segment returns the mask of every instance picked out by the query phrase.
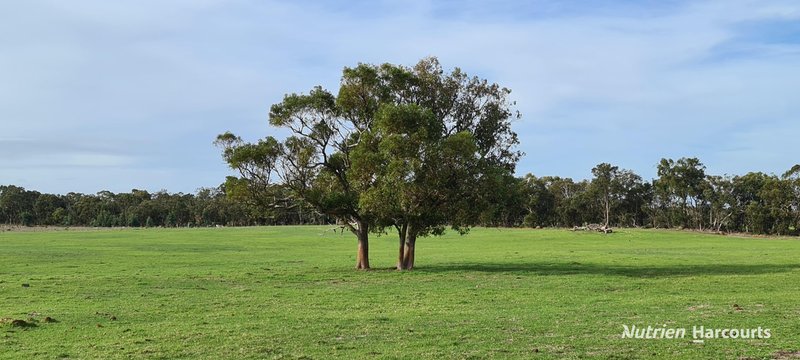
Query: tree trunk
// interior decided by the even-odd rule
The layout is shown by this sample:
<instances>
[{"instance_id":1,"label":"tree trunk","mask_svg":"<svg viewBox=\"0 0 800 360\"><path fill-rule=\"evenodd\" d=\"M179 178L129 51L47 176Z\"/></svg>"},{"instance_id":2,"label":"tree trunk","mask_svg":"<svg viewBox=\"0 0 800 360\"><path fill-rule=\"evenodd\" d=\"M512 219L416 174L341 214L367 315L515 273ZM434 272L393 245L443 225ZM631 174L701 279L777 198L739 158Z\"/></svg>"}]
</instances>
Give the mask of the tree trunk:
<instances>
[{"instance_id":1,"label":"tree trunk","mask_svg":"<svg viewBox=\"0 0 800 360\"><path fill-rule=\"evenodd\" d=\"M414 266L415 247L416 237L416 233L410 230L412 229L407 229L404 253L403 260L403 268L407 270L412 270Z\"/></svg>"},{"instance_id":2,"label":"tree trunk","mask_svg":"<svg viewBox=\"0 0 800 360\"><path fill-rule=\"evenodd\" d=\"M407 226L408 225L404 224L398 228L399 240L399 249L397 266L397 270L405 270L404 255L404 249L406 238L407 230Z\"/></svg>"},{"instance_id":3,"label":"tree trunk","mask_svg":"<svg viewBox=\"0 0 800 360\"><path fill-rule=\"evenodd\" d=\"M365 270L370 268L369 263L369 252L368 235L369 231L368 226L358 221L358 229L356 229L356 233L358 241L358 245L357 258L356 269Z\"/></svg>"}]
</instances>

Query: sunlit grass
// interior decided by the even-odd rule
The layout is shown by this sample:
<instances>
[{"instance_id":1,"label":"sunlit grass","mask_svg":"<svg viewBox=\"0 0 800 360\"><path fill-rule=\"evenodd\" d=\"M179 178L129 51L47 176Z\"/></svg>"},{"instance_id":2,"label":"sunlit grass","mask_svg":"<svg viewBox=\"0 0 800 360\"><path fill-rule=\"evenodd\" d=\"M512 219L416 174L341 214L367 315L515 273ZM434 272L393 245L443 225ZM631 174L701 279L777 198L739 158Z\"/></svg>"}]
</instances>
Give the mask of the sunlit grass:
<instances>
[{"instance_id":1,"label":"sunlit grass","mask_svg":"<svg viewBox=\"0 0 800 360\"><path fill-rule=\"evenodd\" d=\"M469 235L419 239L415 271L394 271L396 237L387 235L371 238L371 271L354 271L356 241L350 234L335 234L326 227L219 228L0 233L0 318L24 320L34 326L19 327L0 323L0 358L188 358L488 358L770 358L775 352L800 350L800 240L739 238L671 231L622 230L609 235L558 230L474 229ZM688 339L621 339L622 324L644 326L749 328L761 326L772 329L771 339L742 340L718 339L699 344ZM58 322L43 322L46 316Z\"/></svg>"}]
</instances>

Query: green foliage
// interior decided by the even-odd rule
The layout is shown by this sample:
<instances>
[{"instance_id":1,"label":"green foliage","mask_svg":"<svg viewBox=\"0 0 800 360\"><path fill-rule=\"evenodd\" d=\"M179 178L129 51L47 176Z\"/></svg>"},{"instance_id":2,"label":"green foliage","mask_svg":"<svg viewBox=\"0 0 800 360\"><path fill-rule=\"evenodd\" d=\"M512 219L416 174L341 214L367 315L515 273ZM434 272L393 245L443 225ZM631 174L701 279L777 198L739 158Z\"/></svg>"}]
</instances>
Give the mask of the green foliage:
<instances>
[{"instance_id":1,"label":"green foliage","mask_svg":"<svg viewBox=\"0 0 800 360\"><path fill-rule=\"evenodd\" d=\"M22 211L11 219L3 218L0 223L29 225L113 227L122 226L134 227L151 226L185 227L190 226L236 225L299 224L321 224L329 220L309 210L309 206L287 195L284 189L274 193L282 198L272 202L280 203L280 207L271 207L266 211L249 201L249 187L242 184L246 180L230 177L219 189L201 188L196 195L179 193L173 194L162 191L152 194L146 191L133 189L130 193L116 194L103 190L95 195L72 193L66 195L44 194L18 187L0 187L13 189L4 197L0 192L0 201L5 201L7 208L6 213Z\"/></svg>"},{"instance_id":2,"label":"green foliage","mask_svg":"<svg viewBox=\"0 0 800 360\"><path fill-rule=\"evenodd\" d=\"M659 163L660 177L650 182L644 182L641 177L628 170L622 170L609 164L600 164L593 169L594 180L576 182L569 178L551 177L537 177L530 174L514 181L518 184L516 190L508 191L510 187L498 181L490 183L494 191L490 200L499 211L490 208L482 214L481 223L488 226L503 224L507 226L522 225L530 227L541 226L567 227L591 223L605 223L608 210L608 223L612 226L672 228L677 227L705 230L785 235L797 235L800 222L800 179L791 169L781 177L760 173L750 173L740 176L717 176L705 174L705 169L698 159L681 159L677 161L664 159Z\"/></svg>"},{"instance_id":3,"label":"green foliage","mask_svg":"<svg viewBox=\"0 0 800 360\"><path fill-rule=\"evenodd\" d=\"M706 205L703 196L703 189L705 185L705 166L696 158L682 158L676 161L669 159L662 159L658 165L658 178L654 183L655 193L663 207L668 226L674 226L702 228L703 224L703 215L700 209Z\"/></svg>"},{"instance_id":4,"label":"green foliage","mask_svg":"<svg viewBox=\"0 0 800 360\"><path fill-rule=\"evenodd\" d=\"M108 227L117 226L118 222L116 217L106 210L100 210L97 216L92 221L90 225L96 227ZM151 220L151 224L147 226L152 226L152 219Z\"/></svg>"},{"instance_id":5,"label":"green foliage","mask_svg":"<svg viewBox=\"0 0 800 360\"><path fill-rule=\"evenodd\" d=\"M522 180L519 185L519 198L526 201L521 204L527 213L524 217L523 221L523 225L527 227L546 226L552 226L555 222L556 210L556 196L548 188L547 182L543 179L538 178L531 174L527 174Z\"/></svg>"},{"instance_id":6,"label":"green foliage","mask_svg":"<svg viewBox=\"0 0 800 360\"><path fill-rule=\"evenodd\" d=\"M7 224L16 224L31 223L32 219L30 215L35 214L36 199L42 194L34 191L26 191L24 188L12 185L7 186L0 186L0 220Z\"/></svg>"},{"instance_id":7,"label":"green foliage","mask_svg":"<svg viewBox=\"0 0 800 360\"><path fill-rule=\"evenodd\" d=\"M479 160L475 140L469 132L447 133L443 123L435 118L432 112L415 104L403 105L384 105L378 110L373 136L364 139L365 143L353 155L353 167L356 172L375 176L374 185L363 194L360 200L360 206L382 221L381 225L398 227L409 226L416 235L442 234L444 225L460 225L457 214L471 195L469 191L475 187L474 180L478 175L475 171Z\"/></svg>"},{"instance_id":8,"label":"green foliage","mask_svg":"<svg viewBox=\"0 0 800 360\"><path fill-rule=\"evenodd\" d=\"M433 148L420 134L429 130L415 127L415 131L395 133L385 138L375 137L383 131L363 137L363 146L354 147L349 157L353 169L347 174L357 183L372 183L374 187L358 196L342 192L341 184L333 172L321 172L305 190L305 195L331 214L338 209L361 206L369 207L372 213L396 214L413 202L403 198L412 193L426 199L451 199L455 212L444 212L447 225L479 223L486 226L568 227L576 225L605 222L602 192L597 181L575 181L568 178L527 176L518 179L497 166L492 173L484 169L478 182L460 182L461 186L454 186L458 177L450 159L469 153L476 146L467 132L446 136ZM285 186L274 186L270 189L271 197L261 204L254 203L249 180L230 176L220 189L202 189L195 195L160 192L153 194L140 190L117 194L104 191L94 195L72 193L65 195L43 194L14 186L0 186L0 223L23 224L23 214L28 225L96 226L144 226L148 217L158 226L190 226L277 224L317 224L331 222L333 218L320 214L310 203L292 195L295 191ZM614 179L609 223L613 226L688 227L718 231L797 235L800 227L800 177L790 171L780 177L757 172L736 176L706 175L695 188L694 199L684 203L677 190L666 187L669 177L644 183L638 175L626 170L617 170ZM409 179L422 183L438 178L433 187L445 185L458 192L427 193ZM395 226L394 217L378 224L377 229ZM426 149L426 157L413 156L421 149ZM426 141L398 141L407 137ZM433 216L430 221L441 221L442 217ZM396 153L403 156L387 162ZM463 175L475 169L461 169ZM381 169L391 163L391 171ZM379 182L376 173L384 174ZM435 166L423 166L427 161ZM684 226L684 219L692 220Z\"/></svg>"},{"instance_id":9,"label":"green foliage","mask_svg":"<svg viewBox=\"0 0 800 360\"><path fill-rule=\"evenodd\" d=\"M651 186L643 182L641 177L632 172L607 163L601 163L592 169L593 178L588 189L588 195L597 201L600 210L604 225L619 224L626 226L635 226L645 223L644 208L648 201Z\"/></svg>"},{"instance_id":10,"label":"green foliage","mask_svg":"<svg viewBox=\"0 0 800 360\"><path fill-rule=\"evenodd\" d=\"M35 217L33 214L27 211L24 211L20 213L20 220L22 225L26 226L30 226L34 225Z\"/></svg>"},{"instance_id":11,"label":"green foliage","mask_svg":"<svg viewBox=\"0 0 800 360\"><path fill-rule=\"evenodd\" d=\"M337 96L318 86L306 94L289 94L269 109L270 125L290 130L291 135L280 143L268 137L270 153L255 153L253 145L228 132L220 135L215 143L223 149L223 156L231 168L237 170L250 188L249 196L260 199L271 199L270 192L283 187L322 214L333 217L350 227L362 242L367 242L366 228L381 232L387 227L412 228L411 235L441 234L446 224L461 229L478 222L481 212L492 205L488 191L496 176L510 175L520 155L514 148L519 142L509 123L520 116L511 109L510 90L476 77L471 78L458 69L446 74L436 58L425 58L412 68L389 64L361 64L343 71Z\"/></svg>"},{"instance_id":12,"label":"green foliage","mask_svg":"<svg viewBox=\"0 0 800 360\"><path fill-rule=\"evenodd\" d=\"M320 87L316 87L310 91L308 95L292 94L285 96L282 102L274 105L270 108L269 117L270 124L277 127L288 127L294 129L298 129L297 133L307 134L314 137L325 137L327 130L319 131L325 128L324 124L325 117L331 117L336 115L335 97L327 91ZM313 118L308 118L309 122L305 122L306 119L300 120L296 117L301 114L311 114Z\"/></svg>"}]
</instances>

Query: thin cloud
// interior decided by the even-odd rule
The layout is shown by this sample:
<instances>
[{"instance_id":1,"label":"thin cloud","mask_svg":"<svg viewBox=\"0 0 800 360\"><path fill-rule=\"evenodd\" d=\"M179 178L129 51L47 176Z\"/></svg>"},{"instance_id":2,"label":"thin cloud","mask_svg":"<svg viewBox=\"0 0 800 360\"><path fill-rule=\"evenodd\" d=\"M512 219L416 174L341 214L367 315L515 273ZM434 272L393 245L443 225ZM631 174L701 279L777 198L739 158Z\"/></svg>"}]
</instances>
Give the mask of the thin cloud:
<instances>
[{"instance_id":1,"label":"thin cloud","mask_svg":"<svg viewBox=\"0 0 800 360\"><path fill-rule=\"evenodd\" d=\"M113 2L87 1L28 1L9 4L0 15L0 43L6 56L0 57L0 120L5 138L33 139L26 142L0 142L0 181L52 192L112 190L126 191L133 187L188 192L202 186L215 186L229 173L211 143L215 135L229 129L251 140L281 132L267 127L267 108L288 92L304 92L318 84L335 91L342 68L359 62L412 64L423 56L436 55L447 68L456 66L511 88L525 118L516 124L526 156L518 165L518 172L587 178L593 165L608 161L652 178L660 157L698 156L716 173L739 173L755 170L780 173L797 161L800 151L784 143L799 131L800 97L794 89L800 78L800 51L797 36L800 7L795 1L611 1L503 1L491 4L478 1L368 1L347 3L260 1L170 1Z\"/></svg>"}]
</instances>

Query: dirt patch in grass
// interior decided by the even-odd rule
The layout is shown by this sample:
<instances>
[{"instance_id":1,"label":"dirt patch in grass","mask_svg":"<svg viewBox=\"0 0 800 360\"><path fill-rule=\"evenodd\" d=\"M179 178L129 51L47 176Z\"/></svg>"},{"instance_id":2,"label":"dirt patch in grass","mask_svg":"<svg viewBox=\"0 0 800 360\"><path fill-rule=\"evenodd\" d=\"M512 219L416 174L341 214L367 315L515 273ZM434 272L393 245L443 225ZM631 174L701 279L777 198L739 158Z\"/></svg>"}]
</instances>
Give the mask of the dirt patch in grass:
<instances>
[{"instance_id":1,"label":"dirt patch in grass","mask_svg":"<svg viewBox=\"0 0 800 360\"><path fill-rule=\"evenodd\" d=\"M776 360L783 360L800 359L800 350L791 351L787 350L781 350L772 354L772 358Z\"/></svg>"},{"instance_id":2,"label":"dirt patch in grass","mask_svg":"<svg viewBox=\"0 0 800 360\"><path fill-rule=\"evenodd\" d=\"M6 324L11 326L12 327L18 327L22 328L31 327L35 327L36 325L35 323L31 321L27 321L19 319L6 318L2 318L1 320L0 318L0 324Z\"/></svg>"}]
</instances>

